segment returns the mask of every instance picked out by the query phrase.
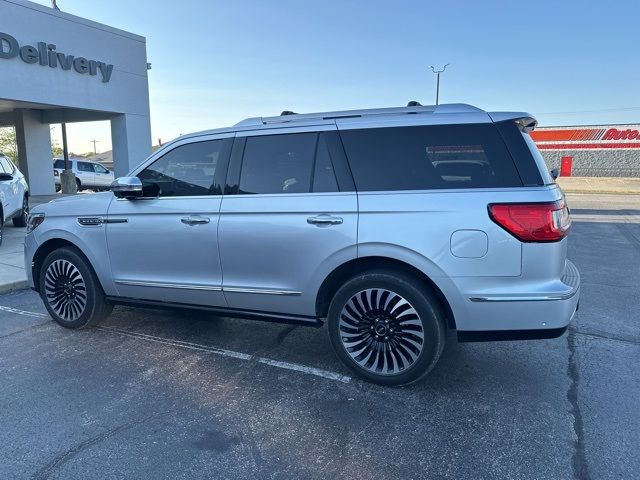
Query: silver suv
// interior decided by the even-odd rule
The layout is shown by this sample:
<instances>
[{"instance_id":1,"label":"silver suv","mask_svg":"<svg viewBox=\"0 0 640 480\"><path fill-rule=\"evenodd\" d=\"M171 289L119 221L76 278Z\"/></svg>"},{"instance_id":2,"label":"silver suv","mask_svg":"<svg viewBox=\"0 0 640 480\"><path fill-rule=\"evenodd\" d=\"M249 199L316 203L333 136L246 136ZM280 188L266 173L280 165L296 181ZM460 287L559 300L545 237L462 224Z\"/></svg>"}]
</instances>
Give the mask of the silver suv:
<instances>
[{"instance_id":1,"label":"silver suv","mask_svg":"<svg viewBox=\"0 0 640 480\"><path fill-rule=\"evenodd\" d=\"M74 172L78 191L85 189L98 190L109 190L110 186L114 179L113 173L103 165L98 162L88 160L74 159L69 159L70 169ZM60 175L64 169L64 159L54 159L54 175L56 191L61 190L61 179Z\"/></svg>"},{"instance_id":2,"label":"silver suv","mask_svg":"<svg viewBox=\"0 0 640 480\"><path fill-rule=\"evenodd\" d=\"M529 134L537 122L527 113L489 113L468 105L421 106L412 102L409 107L310 114L284 113L278 117L246 119L233 127L183 136L157 151L127 177L116 180L110 193L63 198L34 209L25 243L26 266L31 286L39 292L51 316L64 327L79 328L94 325L110 313L114 304L207 309L217 314L319 326L326 322L335 354L354 372L372 382L394 386L418 380L432 368L442 353L447 329L455 330L460 341L553 338L563 334L578 307L580 275L566 256L570 218L563 194L550 175Z\"/></svg>"}]
</instances>

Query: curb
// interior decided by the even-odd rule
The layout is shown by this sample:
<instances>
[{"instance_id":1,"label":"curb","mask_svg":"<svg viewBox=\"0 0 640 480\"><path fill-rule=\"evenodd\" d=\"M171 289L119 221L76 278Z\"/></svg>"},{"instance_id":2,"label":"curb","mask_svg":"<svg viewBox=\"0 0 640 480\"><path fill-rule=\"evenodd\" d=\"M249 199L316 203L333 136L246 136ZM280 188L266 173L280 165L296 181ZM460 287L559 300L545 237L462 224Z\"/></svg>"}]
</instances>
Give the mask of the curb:
<instances>
[{"instance_id":1,"label":"curb","mask_svg":"<svg viewBox=\"0 0 640 480\"><path fill-rule=\"evenodd\" d=\"M0 294L8 293L13 291L18 290L24 289L28 287L27 281L25 280L19 280L21 281L9 282L11 283L0 284Z\"/></svg>"}]
</instances>

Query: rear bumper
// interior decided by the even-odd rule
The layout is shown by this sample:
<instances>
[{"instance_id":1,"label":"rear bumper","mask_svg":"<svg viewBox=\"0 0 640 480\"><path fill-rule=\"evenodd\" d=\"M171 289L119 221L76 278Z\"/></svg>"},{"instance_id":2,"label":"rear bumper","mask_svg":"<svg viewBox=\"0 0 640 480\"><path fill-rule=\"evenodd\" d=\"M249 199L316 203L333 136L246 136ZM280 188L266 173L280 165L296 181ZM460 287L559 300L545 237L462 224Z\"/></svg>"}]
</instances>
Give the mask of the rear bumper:
<instances>
[{"instance_id":1,"label":"rear bumper","mask_svg":"<svg viewBox=\"0 0 640 480\"><path fill-rule=\"evenodd\" d=\"M518 280L513 280L515 288L507 292L485 292L466 295L467 318L463 325L458 325L458 339L464 341L517 340L555 338L562 335L575 315L578 308L580 293L580 275L573 262L567 261L565 270L560 280L553 283L551 287L539 289L534 294L517 290Z\"/></svg>"}]
</instances>

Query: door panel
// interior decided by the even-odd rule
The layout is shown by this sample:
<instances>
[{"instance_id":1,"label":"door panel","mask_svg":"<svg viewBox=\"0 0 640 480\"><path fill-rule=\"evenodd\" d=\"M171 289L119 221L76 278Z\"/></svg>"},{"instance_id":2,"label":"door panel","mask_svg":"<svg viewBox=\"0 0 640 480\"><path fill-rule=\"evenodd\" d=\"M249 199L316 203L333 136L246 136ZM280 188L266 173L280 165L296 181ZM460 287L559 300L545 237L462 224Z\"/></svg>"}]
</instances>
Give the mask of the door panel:
<instances>
[{"instance_id":1,"label":"door panel","mask_svg":"<svg viewBox=\"0 0 640 480\"><path fill-rule=\"evenodd\" d=\"M270 312L314 316L317 289L329 273L340 264L357 257L357 199L355 193L320 193L296 195L251 195L225 196L222 203L219 233L220 252L223 263L224 278L223 287L229 307ZM334 224L309 224L309 219L323 215L342 222Z\"/></svg>"},{"instance_id":2,"label":"door panel","mask_svg":"<svg viewBox=\"0 0 640 480\"><path fill-rule=\"evenodd\" d=\"M106 227L112 274L120 295L124 297L201 305L224 306L225 302L221 291L222 275L217 246L217 232L221 196L201 197L162 198L145 200L118 200L111 203ZM198 215L209 222L199 224L186 224L183 220ZM123 221L127 223L110 223Z\"/></svg>"}]
</instances>

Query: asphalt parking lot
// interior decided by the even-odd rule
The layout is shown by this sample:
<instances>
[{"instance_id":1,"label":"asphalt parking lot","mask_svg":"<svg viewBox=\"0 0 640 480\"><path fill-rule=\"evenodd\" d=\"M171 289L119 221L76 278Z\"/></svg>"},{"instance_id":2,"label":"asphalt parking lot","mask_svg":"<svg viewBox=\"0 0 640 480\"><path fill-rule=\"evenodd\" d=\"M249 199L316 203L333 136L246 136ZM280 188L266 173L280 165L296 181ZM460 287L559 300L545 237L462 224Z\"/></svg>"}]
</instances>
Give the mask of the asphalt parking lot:
<instances>
[{"instance_id":1,"label":"asphalt parking lot","mask_svg":"<svg viewBox=\"0 0 640 480\"><path fill-rule=\"evenodd\" d=\"M426 380L406 388L384 388L353 379L332 354L325 330L191 314L117 307L110 319L94 330L75 332L64 330L50 320L36 293L26 290L0 296L0 478L145 478L320 479L343 478L382 479L453 478L492 479L638 479L640 434L640 196L572 195L569 200L575 217L568 255L581 271L583 286L580 310L568 334L556 340L459 345L452 336L438 365Z\"/></svg>"}]
</instances>

